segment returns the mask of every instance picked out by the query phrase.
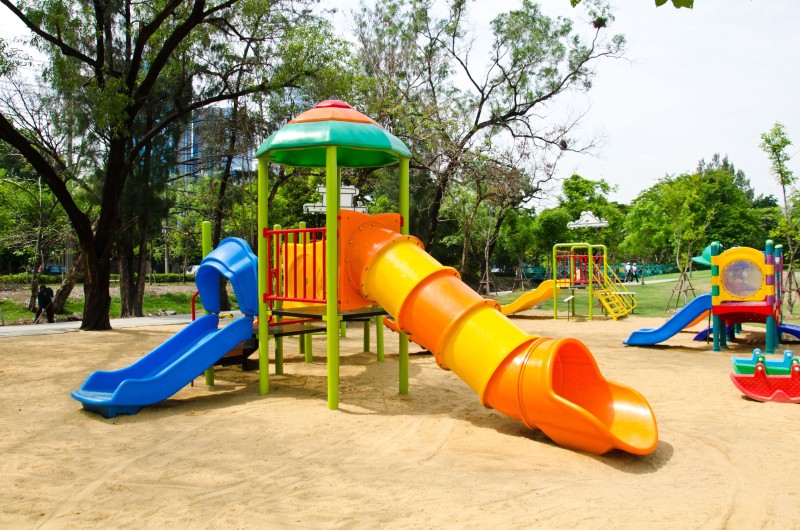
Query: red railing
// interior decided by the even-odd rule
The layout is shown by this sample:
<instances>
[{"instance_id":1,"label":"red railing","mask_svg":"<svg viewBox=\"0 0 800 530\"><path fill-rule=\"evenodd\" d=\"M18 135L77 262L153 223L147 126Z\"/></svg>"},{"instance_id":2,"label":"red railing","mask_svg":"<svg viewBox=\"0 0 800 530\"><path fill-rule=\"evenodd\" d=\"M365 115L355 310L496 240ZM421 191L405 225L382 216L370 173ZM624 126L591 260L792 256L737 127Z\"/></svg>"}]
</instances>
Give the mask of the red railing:
<instances>
[{"instance_id":1,"label":"red railing","mask_svg":"<svg viewBox=\"0 0 800 530\"><path fill-rule=\"evenodd\" d=\"M588 254L562 254L556 256L556 277L560 280L570 280L573 285L586 285L589 283ZM603 255L593 255L593 271L595 276L595 280L600 277L603 265Z\"/></svg>"},{"instance_id":2,"label":"red railing","mask_svg":"<svg viewBox=\"0 0 800 530\"><path fill-rule=\"evenodd\" d=\"M308 303L325 303L325 236L326 232L325 228L309 228L307 229L296 229L264 230L263 237L267 238L267 290L264 296L266 302L283 301L290 301Z\"/></svg>"}]
</instances>

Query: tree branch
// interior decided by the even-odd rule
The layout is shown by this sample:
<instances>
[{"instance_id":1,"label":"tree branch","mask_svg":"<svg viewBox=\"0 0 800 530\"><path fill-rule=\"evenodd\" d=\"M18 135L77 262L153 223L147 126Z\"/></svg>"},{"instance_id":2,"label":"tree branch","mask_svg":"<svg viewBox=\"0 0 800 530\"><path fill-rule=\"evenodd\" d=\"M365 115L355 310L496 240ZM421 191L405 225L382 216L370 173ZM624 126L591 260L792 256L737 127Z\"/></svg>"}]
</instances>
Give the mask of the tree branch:
<instances>
[{"instance_id":1,"label":"tree branch","mask_svg":"<svg viewBox=\"0 0 800 530\"><path fill-rule=\"evenodd\" d=\"M95 69L99 66L95 60L67 44L60 38L45 31L35 24L19 9L9 0L0 0L0 2L4 5L27 27L34 33L48 42L59 48L64 55L77 59Z\"/></svg>"}]
</instances>

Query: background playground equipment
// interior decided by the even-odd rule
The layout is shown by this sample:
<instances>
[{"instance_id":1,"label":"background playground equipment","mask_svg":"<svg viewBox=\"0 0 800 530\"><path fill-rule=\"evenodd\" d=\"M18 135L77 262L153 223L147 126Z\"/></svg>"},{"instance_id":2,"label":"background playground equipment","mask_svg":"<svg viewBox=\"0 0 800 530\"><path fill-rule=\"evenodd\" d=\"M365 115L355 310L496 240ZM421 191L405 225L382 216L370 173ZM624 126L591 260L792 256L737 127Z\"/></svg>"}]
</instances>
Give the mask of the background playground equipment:
<instances>
[{"instance_id":1,"label":"background playground equipment","mask_svg":"<svg viewBox=\"0 0 800 530\"><path fill-rule=\"evenodd\" d=\"M338 408L339 362L339 325L342 320L389 314L401 329L399 353L399 393L408 393L408 334L434 354L439 365L453 371L478 393L480 402L542 431L555 442L569 448L601 454L615 448L641 455L654 451L658 440L655 416L647 401L635 390L604 379L587 347L575 339L551 339L528 335L502 315L496 302L484 299L459 280L456 270L441 265L423 250L420 241L408 235L408 177L410 153L403 143L342 101L326 101L299 116L267 139L258 151L259 227L259 261L242 240L226 240L203 260L195 276L205 309L212 312L196 321L132 366L147 365L147 374L166 383L156 397L133 393L131 408L99 409L91 407L92 395L112 391L113 381L74 392L73 396L99 412L127 413L170 395L252 333L253 316L260 315L258 322L260 393L268 393L269 340L279 335L266 316L323 318L327 344L328 407ZM325 167L327 196L325 235L338 234L321 240L324 300L316 299L319 274L314 251L299 258L306 234L296 230L293 250L270 254L271 234L267 228L268 162L307 167ZM372 167L399 164L400 214L367 215L338 209L342 167ZM216 288L221 274L230 280L245 316L218 330L219 293ZM118 388L139 386L140 373L117 374ZM282 365L276 339L275 371ZM286 309L289 301L313 306Z\"/></svg>"},{"instance_id":2,"label":"background playground equipment","mask_svg":"<svg viewBox=\"0 0 800 530\"><path fill-rule=\"evenodd\" d=\"M776 359L769 359L756 348L751 358L731 357L734 370L730 375L732 382L747 397L761 402L772 401L786 403L800 403L800 362L790 350L784 351L783 355Z\"/></svg>"},{"instance_id":3,"label":"background playground equipment","mask_svg":"<svg viewBox=\"0 0 800 530\"><path fill-rule=\"evenodd\" d=\"M507 316L530 309L551 297L558 295L561 289L557 286L553 280L544 280L536 288L525 292L513 301L500 307L502 313Z\"/></svg>"},{"instance_id":4,"label":"background playground equipment","mask_svg":"<svg viewBox=\"0 0 800 530\"><path fill-rule=\"evenodd\" d=\"M781 300L780 281L782 270L782 246L775 247L772 240L767 240L764 252L748 247L735 247L720 253L721 247L719 241L711 244L711 267L713 351L721 351L722 346L727 348L725 326L747 322L760 322L766 324L766 353L773 353L779 341L777 326L781 321Z\"/></svg>"},{"instance_id":5,"label":"background playground equipment","mask_svg":"<svg viewBox=\"0 0 800 530\"><path fill-rule=\"evenodd\" d=\"M606 247L602 245L593 245L586 243L558 243L553 248L553 304L554 318L558 319L558 301L555 289L572 289L574 294L574 289L586 289L589 297L588 319L593 319L593 301L596 296L604 309L614 320L626 316L634 310L637 304L634 295L623 284L608 264ZM571 301L574 305L574 296Z\"/></svg>"},{"instance_id":6,"label":"background playground equipment","mask_svg":"<svg viewBox=\"0 0 800 530\"><path fill-rule=\"evenodd\" d=\"M719 242L712 243L709 250L712 292L697 297L674 315L659 328L646 328L633 332L624 343L628 345L653 345L668 339L684 329L702 320L709 313L712 317L712 326L698 334L695 340L705 340L709 333L713 333L713 351L719 351L727 346L727 338L734 338L736 326L746 322L764 323L766 327L766 353L773 353L779 341L779 332L800 335L800 327L781 323L781 306L780 277L782 269L782 248L767 240L764 252L748 247L735 247L721 253Z\"/></svg>"}]
</instances>

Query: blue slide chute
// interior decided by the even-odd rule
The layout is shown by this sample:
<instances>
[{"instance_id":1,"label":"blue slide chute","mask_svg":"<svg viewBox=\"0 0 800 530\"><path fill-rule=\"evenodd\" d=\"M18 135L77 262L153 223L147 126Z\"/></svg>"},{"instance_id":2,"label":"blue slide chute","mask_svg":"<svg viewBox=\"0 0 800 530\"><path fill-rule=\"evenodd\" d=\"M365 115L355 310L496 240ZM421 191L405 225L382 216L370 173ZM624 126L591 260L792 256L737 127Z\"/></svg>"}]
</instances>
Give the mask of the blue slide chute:
<instances>
[{"instance_id":1,"label":"blue slide chute","mask_svg":"<svg viewBox=\"0 0 800 530\"><path fill-rule=\"evenodd\" d=\"M250 248L247 242L238 238L226 238L211 252L202 260L195 277L196 284L204 309L209 312L216 313L220 312L219 279L221 275L229 280L236 296L240 311L247 315L258 315L258 269L257 258Z\"/></svg>"},{"instance_id":2,"label":"blue slide chute","mask_svg":"<svg viewBox=\"0 0 800 530\"><path fill-rule=\"evenodd\" d=\"M784 323L783 323L778 326L778 332L781 334L785 333L794 337L800 339L800 326Z\"/></svg>"},{"instance_id":3,"label":"blue slide chute","mask_svg":"<svg viewBox=\"0 0 800 530\"><path fill-rule=\"evenodd\" d=\"M710 292L697 297L690 302L661 326L658 328L644 328L633 332L629 338L622 342L627 345L655 345L668 339L678 333L704 312L712 309L712 298Z\"/></svg>"},{"instance_id":4,"label":"blue slide chute","mask_svg":"<svg viewBox=\"0 0 800 530\"><path fill-rule=\"evenodd\" d=\"M81 402L86 410L99 413L108 418L123 414L134 414L142 407L159 402L173 395L243 341L252 338L254 316L257 312L257 259L246 242L240 239L230 238L225 240L202 261L196 276L196 282L205 309L213 312L197 319L155 349L129 366L116 371L97 371L91 374L80 388L72 392L72 397ZM222 275L230 281L244 316L219 329L219 280Z\"/></svg>"}]
</instances>

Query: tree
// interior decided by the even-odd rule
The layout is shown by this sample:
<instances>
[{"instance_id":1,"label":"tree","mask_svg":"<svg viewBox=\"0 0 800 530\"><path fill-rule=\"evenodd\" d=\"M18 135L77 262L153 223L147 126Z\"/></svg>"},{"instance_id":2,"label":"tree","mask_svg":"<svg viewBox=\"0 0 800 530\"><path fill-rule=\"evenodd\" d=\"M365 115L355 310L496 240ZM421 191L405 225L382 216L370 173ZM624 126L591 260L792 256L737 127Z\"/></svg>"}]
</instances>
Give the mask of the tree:
<instances>
[{"instance_id":1,"label":"tree","mask_svg":"<svg viewBox=\"0 0 800 530\"><path fill-rule=\"evenodd\" d=\"M606 245L612 258L616 255L618 247L624 238L623 223L625 215L622 210L622 206L617 203L608 200L608 195L617 189L604 180L591 180L578 175L574 174L562 183L562 194L559 198L559 204L570 214L572 222L577 220L584 211L589 211L598 217L604 219L609 223L608 227L602 228L586 228L572 229L572 240Z\"/></svg>"},{"instance_id":2,"label":"tree","mask_svg":"<svg viewBox=\"0 0 800 530\"><path fill-rule=\"evenodd\" d=\"M681 7L689 8L693 8L694 0L670 0L675 8L683 8ZM659 7L667 3L668 0L655 0L655 6ZM572 6L574 7L581 3L582 0L570 0Z\"/></svg>"},{"instance_id":3,"label":"tree","mask_svg":"<svg viewBox=\"0 0 800 530\"><path fill-rule=\"evenodd\" d=\"M87 175L71 174L63 152L50 149L35 140L35 133L3 110L0 114L0 141L6 142L19 152L41 176L64 209L77 236L85 266L85 302L82 329L109 330L109 284L112 253L118 227L120 201L127 179L149 143L169 126L200 108L245 95L294 87L336 61L326 53L327 43L334 40L324 23L312 19L300 1L266 2L262 0L170 1L161 4L131 2L97 3L85 7L57 2L35 1L20 5L11 0L0 0L3 5L30 30L32 42L50 58L44 77L69 104L70 113L84 120L88 129L82 141L100 144L101 163L94 175L93 189L99 198L97 211L82 209L69 183L73 178L87 183ZM176 104L173 111L156 119L151 128L139 137L133 137L134 124L157 92L157 87L174 87L170 97ZM250 34L239 24L242 13L265 12L264 23ZM247 42L259 45L259 54L250 55L248 61L236 59ZM237 90L230 81L243 69L251 73L250 81ZM311 23L320 29L312 39L305 29Z\"/></svg>"},{"instance_id":4,"label":"tree","mask_svg":"<svg viewBox=\"0 0 800 530\"><path fill-rule=\"evenodd\" d=\"M705 231L714 213L714 205L704 202L699 194L700 181L699 174L674 177L664 177L654 186L640 194L634 201L625 220L626 237L623 248L630 255L637 255L651 260L656 263L663 262L671 253L677 266L682 270L686 267L697 246L708 238Z\"/></svg>"},{"instance_id":5,"label":"tree","mask_svg":"<svg viewBox=\"0 0 800 530\"><path fill-rule=\"evenodd\" d=\"M794 262L797 250L796 245L796 239L799 221L789 200L787 192L796 181L796 177L787 164L791 158L787 150L792 143L785 131L784 127L780 122L776 122L770 131L762 133L760 147L767 155L771 164L771 170L781 188L783 208L783 216L780 221L778 232L785 240L787 245L786 260L789 264L783 286L783 291L788 294L787 302L792 313L794 302L793 293L799 288L794 273Z\"/></svg>"},{"instance_id":6,"label":"tree","mask_svg":"<svg viewBox=\"0 0 800 530\"><path fill-rule=\"evenodd\" d=\"M366 99L374 116L408 142L415 155L412 169L430 180L429 195L424 200L426 225L422 230L427 249L431 249L438 237L440 211L450 185L460 180L472 157L479 155L499 163L508 145L537 159L540 167L553 164L563 151L587 151L593 146L592 140L580 142L572 136L580 116L560 119L547 113L548 104L569 90L589 90L597 61L607 58L620 57L624 48L624 38L619 35L606 38L607 27L613 19L607 7L592 2L588 6L593 23L585 40L575 29L572 21L561 18L554 20L543 15L538 5L527 0L517 9L499 15L490 24L494 38L487 58L477 64L470 52L472 39L466 1L452 0L446 17L435 18L430 0L415 0L406 9L398 0L379 1L373 9L363 8L356 18L359 53L367 73L381 80Z\"/></svg>"},{"instance_id":7,"label":"tree","mask_svg":"<svg viewBox=\"0 0 800 530\"><path fill-rule=\"evenodd\" d=\"M522 279L524 275L523 265L533 259L533 248L536 242L534 233L535 211L528 209L512 209L509 213L500 230L500 246L513 256L514 264L516 268L516 277Z\"/></svg>"},{"instance_id":8,"label":"tree","mask_svg":"<svg viewBox=\"0 0 800 530\"><path fill-rule=\"evenodd\" d=\"M552 249L558 243L564 243L569 241L567 224L572 220L568 211L562 207L548 209L543 211L536 217L533 229L533 233L535 244L533 250L533 254L545 263L550 263L552 256Z\"/></svg>"},{"instance_id":9,"label":"tree","mask_svg":"<svg viewBox=\"0 0 800 530\"><path fill-rule=\"evenodd\" d=\"M31 272L31 290L28 305L31 310L35 307L39 281L39 275L43 273L46 265L62 254L69 232L65 220L64 213L53 196L32 171L30 167L25 161L11 155L4 149L0 148L0 158L6 167L0 173L0 236L6 249L24 261L26 270Z\"/></svg>"}]
</instances>

